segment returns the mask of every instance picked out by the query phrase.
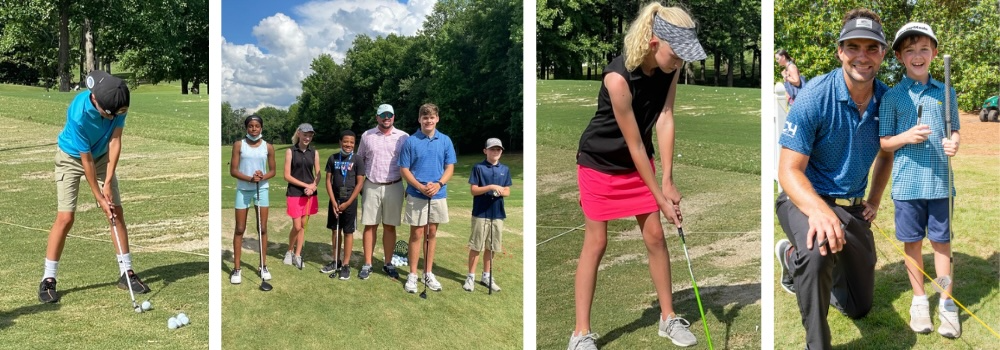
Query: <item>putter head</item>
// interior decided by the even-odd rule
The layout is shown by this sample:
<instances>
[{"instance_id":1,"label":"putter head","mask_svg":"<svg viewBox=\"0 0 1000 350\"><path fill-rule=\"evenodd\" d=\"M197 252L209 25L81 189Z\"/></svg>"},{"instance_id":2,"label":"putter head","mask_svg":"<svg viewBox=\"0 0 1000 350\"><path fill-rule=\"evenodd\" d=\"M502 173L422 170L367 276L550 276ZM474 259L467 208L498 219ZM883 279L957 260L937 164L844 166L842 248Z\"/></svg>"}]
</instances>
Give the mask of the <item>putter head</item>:
<instances>
[{"instance_id":1,"label":"putter head","mask_svg":"<svg viewBox=\"0 0 1000 350\"><path fill-rule=\"evenodd\" d=\"M933 288L939 293L944 293L948 287L951 283L950 276L946 275L944 276L940 276L934 279Z\"/></svg>"},{"instance_id":2,"label":"putter head","mask_svg":"<svg viewBox=\"0 0 1000 350\"><path fill-rule=\"evenodd\" d=\"M427 299L427 295L426 290L425 288L420 294L419 296L423 299Z\"/></svg>"},{"instance_id":3,"label":"putter head","mask_svg":"<svg viewBox=\"0 0 1000 350\"><path fill-rule=\"evenodd\" d=\"M272 286L267 282L263 280L259 288L262 291L270 291L272 290Z\"/></svg>"}]
</instances>

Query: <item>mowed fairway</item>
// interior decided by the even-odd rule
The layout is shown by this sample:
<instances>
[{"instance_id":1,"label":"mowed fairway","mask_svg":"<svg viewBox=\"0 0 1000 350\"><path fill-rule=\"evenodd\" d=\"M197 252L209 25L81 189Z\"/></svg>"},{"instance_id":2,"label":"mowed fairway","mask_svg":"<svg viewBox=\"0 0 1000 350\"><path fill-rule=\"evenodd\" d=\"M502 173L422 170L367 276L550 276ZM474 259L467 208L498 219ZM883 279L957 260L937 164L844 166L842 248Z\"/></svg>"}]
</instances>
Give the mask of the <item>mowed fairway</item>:
<instances>
[{"instance_id":1,"label":"mowed fairway","mask_svg":"<svg viewBox=\"0 0 1000 350\"><path fill-rule=\"evenodd\" d=\"M232 144L222 147L222 243L224 252L222 291L223 343L256 348L344 349L349 348L389 349L396 348L436 349L455 348L520 349L523 337L523 162L521 154L504 154L500 161L511 168L513 183L511 196L505 199L507 217L503 235L504 253L495 257L494 276L502 291L488 295L488 289L479 284L471 294L461 288L466 274L472 200L467 179L473 165L483 160L482 151L460 155L448 187L450 222L439 227L434 270L444 289L440 292L428 291L426 300L402 290L408 266L399 267L401 279L395 282L382 273L382 231L380 227L373 264L374 271L369 279L361 280L356 276L362 264L362 226L355 231L351 278L346 281L330 278L318 270L332 259L331 230L326 228L328 198L324 188L319 195L320 211L308 222L302 254L306 265L303 271L281 262L287 249L291 220L286 213L285 194L287 183L283 179L284 156L288 145L276 145L277 176L270 180L270 211L268 226L267 264L272 275L272 292L259 291L258 258L259 245L254 210L249 211L242 256L243 280L241 285L230 285L228 276L233 266L232 245L234 214L235 179L228 175ZM339 150L339 145L318 145L322 169L327 158ZM397 240L408 240L410 226L397 226ZM481 278L482 259L475 274Z\"/></svg>"},{"instance_id":2,"label":"mowed fairway","mask_svg":"<svg viewBox=\"0 0 1000 350\"><path fill-rule=\"evenodd\" d=\"M996 204L1000 196L1000 183L997 178L1000 168L1000 124L979 122L978 116L971 113L961 113L961 146L959 152L952 160L956 191L952 226L955 234L952 246L954 257L954 297L995 331L1000 331L1000 307L998 279L1000 275L1000 239L995 232L1000 226L1000 207ZM936 334L941 322L937 317L939 295L925 276L924 287L929 299L934 332L926 335L913 333L909 327L909 308L913 295L904 264L903 246L895 237L894 209L889 182L872 229L876 246L875 288L873 308L867 316L859 320L850 320L831 307L828 319L832 334L832 345L836 348L911 349L979 349L995 348L1000 336L983 326L964 310L959 311L963 335L954 341ZM775 267L775 347L783 349L801 348L805 341L805 331L801 324L795 297L780 288L780 266L773 256L770 261ZM922 253L925 271L933 278L938 276L934 271L933 249L925 238ZM774 243L786 237L776 217Z\"/></svg>"},{"instance_id":3,"label":"mowed fairway","mask_svg":"<svg viewBox=\"0 0 1000 350\"><path fill-rule=\"evenodd\" d=\"M759 272L760 222L760 107L758 90L679 85L675 107L676 135L674 179L683 195L682 206L686 239L707 320L700 318L680 240L674 227L664 222L670 254L674 307L677 313L691 322L691 330L699 340L698 348L708 348L702 322L708 323L714 347L734 349L759 348L760 290ZM583 215L578 203L575 156L580 136L595 111L600 82L578 81L537 81L537 173L537 240L537 314L537 348L552 349L564 348L574 327L574 277L583 240ZM645 247L635 219L610 221L607 250L600 266L592 315L592 331L599 334L598 344L603 349L635 349L672 347L671 340L657 336L657 321L660 310L648 270Z\"/></svg>"},{"instance_id":4,"label":"mowed fairway","mask_svg":"<svg viewBox=\"0 0 1000 350\"><path fill-rule=\"evenodd\" d=\"M58 288L63 298L58 304L40 304L36 293L43 271L47 236L55 215L57 201L53 173L57 136L65 122L67 105L77 93L47 92L41 88L0 85L0 130L3 140L0 150L0 232L5 247L0 270L5 286L0 298L0 343L13 347L100 348L208 348L208 155L207 151L208 95L180 95L178 85L144 85L131 92L131 106L123 136L123 148L117 171L135 270L153 292L136 296L139 301L151 299L154 309L141 315L133 312L128 292L117 289L118 268L108 224L86 184L81 187L75 224L67 240L58 271ZM180 312L188 314L192 324L177 330L167 330L167 318Z\"/></svg>"}]
</instances>

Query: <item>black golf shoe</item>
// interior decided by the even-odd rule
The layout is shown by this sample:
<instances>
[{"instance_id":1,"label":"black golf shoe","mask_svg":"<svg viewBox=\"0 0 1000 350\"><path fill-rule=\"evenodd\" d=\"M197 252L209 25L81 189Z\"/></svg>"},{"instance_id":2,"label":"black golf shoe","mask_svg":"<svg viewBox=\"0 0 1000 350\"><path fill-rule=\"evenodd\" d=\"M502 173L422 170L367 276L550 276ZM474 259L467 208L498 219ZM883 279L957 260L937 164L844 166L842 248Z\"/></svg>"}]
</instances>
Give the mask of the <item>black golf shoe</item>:
<instances>
[{"instance_id":1,"label":"black golf shoe","mask_svg":"<svg viewBox=\"0 0 1000 350\"><path fill-rule=\"evenodd\" d=\"M120 276L117 286L119 289L126 290L130 289L127 283L131 284L131 290L135 293L144 294L150 292L150 288L143 282L140 279L134 272L134 271L130 269L125 273L127 274ZM126 275L128 276L129 282L126 281Z\"/></svg>"},{"instance_id":2,"label":"black golf shoe","mask_svg":"<svg viewBox=\"0 0 1000 350\"><path fill-rule=\"evenodd\" d=\"M388 276L391 278L395 279L399 279L399 274L396 270L394 266L391 264L385 264L383 267L383 272Z\"/></svg>"},{"instance_id":3,"label":"black golf shoe","mask_svg":"<svg viewBox=\"0 0 1000 350\"><path fill-rule=\"evenodd\" d=\"M789 266L790 266L789 262L792 258L792 254L794 253L794 246L791 245L790 241L786 239L782 239L775 245L775 253L781 267L781 275L780 286L786 291L792 294L796 292Z\"/></svg>"},{"instance_id":4,"label":"black golf shoe","mask_svg":"<svg viewBox=\"0 0 1000 350\"><path fill-rule=\"evenodd\" d=\"M39 294L38 294L40 302L45 303L55 303L59 302L60 298L60 294L56 291L56 287L57 281L53 278L49 277L44 279L40 282L39 289Z\"/></svg>"}]
</instances>

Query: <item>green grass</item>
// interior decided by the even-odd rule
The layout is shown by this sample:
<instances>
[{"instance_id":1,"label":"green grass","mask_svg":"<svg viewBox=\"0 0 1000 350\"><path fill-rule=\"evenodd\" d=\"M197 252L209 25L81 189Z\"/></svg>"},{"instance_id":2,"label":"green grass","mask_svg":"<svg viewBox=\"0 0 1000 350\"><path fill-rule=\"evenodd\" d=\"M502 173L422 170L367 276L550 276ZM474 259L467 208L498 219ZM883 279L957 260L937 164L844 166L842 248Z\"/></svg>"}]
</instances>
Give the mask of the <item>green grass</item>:
<instances>
[{"instance_id":1,"label":"green grass","mask_svg":"<svg viewBox=\"0 0 1000 350\"><path fill-rule=\"evenodd\" d=\"M504 252L495 258L494 275L503 291L488 297L486 288L480 285L471 293L464 291L462 285L467 270L468 242L472 201L467 182L472 165L483 160L482 154L459 156L454 177L449 181L448 198L450 222L439 227L434 272L443 286L442 292L429 292L427 301L404 291L401 281L392 281L381 273L381 228L375 251L374 272L371 278L363 281L357 278L357 272L363 262L361 226L355 231L351 280L331 279L317 271L331 259L331 231L326 228L326 192L320 191L320 212L310 219L302 252L306 265L302 271L280 262L287 248L291 220L285 213L285 182L282 175L286 145L276 147L278 175L270 182L270 198L268 264L274 289L268 293L259 292L257 235L252 210L249 215L241 265L244 269L242 285L231 285L227 279L233 265L231 252L234 221L233 202L236 180L228 175L231 147L221 149L223 179L222 242L225 252L222 288L223 344L251 344L258 348L349 348L364 344L364 348L383 349L400 347L436 349L449 347L484 346L500 349L521 349L523 336L523 169L522 154L504 154L500 161L511 167L513 180L512 195L505 200L507 216L504 235ZM323 167L327 157L337 151L336 145L318 145ZM408 240L409 225L397 226L397 240ZM476 275L481 277L482 261ZM407 271L400 270L404 280Z\"/></svg>"},{"instance_id":2,"label":"green grass","mask_svg":"<svg viewBox=\"0 0 1000 350\"><path fill-rule=\"evenodd\" d=\"M56 139L65 121L67 104L77 93L46 92L43 88L0 85L0 130L5 141L0 148L0 228L6 249L1 259L6 288L0 295L0 329L4 344L18 344L22 346L53 345L60 347L111 348L208 348L208 207L207 155L208 97L181 96L175 85L145 86L132 92L132 104L123 138L123 151L117 171L136 271L153 290L149 295L136 295L139 300L152 299L154 310L140 315L132 312L128 292L115 288L118 271L107 223L87 188L81 189L76 220L65 247L58 275L62 300L59 304L41 305L36 295L42 271L48 232L54 218L56 203L53 171ZM186 312L192 321L190 326L172 332L166 328L167 318L179 312Z\"/></svg>"},{"instance_id":3,"label":"green grass","mask_svg":"<svg viewBox=\"0 0 1000 350\"><path fill-rule=\"evenodd\" d=\"M682 194L687 243L714 347L735 349L759 348L760 300L759 264L760 228L760 123L758 90L679 85L677 93L675 179ZM537 242L554 239L537 247L537 347L548 349L564 348L574 324L573 287L576 264L582 244L583 215L578 206L575 157L580 135L596 109L596 95L601 83L580 81L538 81ZM646 264L646 250L636 230L635 219L609 222L609 240L598 281L592 314L592 330L602 335L598 342L605 349L634 349L670 346L669 340L658 338L656 326L659 309ZM667 243L671 256L675 311L689 321L701 348L707 348L702 322L694 296L680 240L672 226L667 226Z\"/></svg>"},{"instance_id":4,"label":"green grass","mask_svg":"<svg viewBox=\"0 0 1000 350\"><path fill-rule=\"evenodd\" d=\"M956 299L996 331L1000 331L1000 310L997 305L1000 259L997 235L990 229L1000 226L1000 208L995 203L999 195L995 174L1000 173L995 124L981 123L972 115L962 116L963 137L967 128L992 128L990 140L977 142L963 138L962 148L952 162L958 194L955 198L953 228L955 236L952 246L954 257L954 294ZM853 321L831 308L828 318L834 348L850 349L859 347L885 349L983 349L996 347L997 338L965 311L960 311L962 334L958 340L949 340L935 333L940 323L937 317L939 295L925 277L925 290L931 302L931 315L935 332L927 335L914 334L908 327L910 303L913 295L904 264L904 256L893 245L902 249L902 244L895 238L894 217L894 206L890 196L891 182L885 193L875 223L882 231L873 226L878 261L875 270L874 309L864 318ZM775 334L785 334L775 337L775 348L801 348L805 338L794 296L784 292L779 285L780 267L776 259L771 258L775 273ZM934 272L933 251L925 239L923 247L924 270L932 277L937 277ZM775 217L774 242L786 237Z\"/></svg>"}]
</instances>

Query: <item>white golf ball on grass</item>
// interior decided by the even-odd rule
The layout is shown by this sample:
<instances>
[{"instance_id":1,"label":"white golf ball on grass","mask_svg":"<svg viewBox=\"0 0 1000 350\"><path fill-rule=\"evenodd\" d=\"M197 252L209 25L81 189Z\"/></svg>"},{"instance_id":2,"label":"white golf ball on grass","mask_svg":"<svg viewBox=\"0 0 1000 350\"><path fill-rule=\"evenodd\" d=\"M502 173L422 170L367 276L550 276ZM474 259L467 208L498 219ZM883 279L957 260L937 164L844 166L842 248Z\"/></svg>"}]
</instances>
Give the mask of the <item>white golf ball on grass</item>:
<instances>
[{"instance_id":1,"label":"white golf ball on grass","mask_svg":"<svg viewBox=\"0 0 1000 350\"><path fill-rule=\"evenodd\" d=\"M143 311L147 311L151 309L152 306L150 301L148 300L146 301L145 301L141 304L141 308Z\"/></svg>"},{"instance_id":2,"label":"white golf ball on grass","mask_svg":"<svg viewBox=\"0 0 1000 350\"><path fill-rule=\"evenodd\" d=\"M176 318L181 326L185 326L189 324L189 319L184 313L180 313Z\"/></svg>"},{"instance_id":3,"label":"white golf ball on grass","mask_svg":"<svg viewBox=\"0 0 1000 350\"><path fill-rule=\"evenodd\" d=\"M177 328L180 326L176 318L172 317L168 320L168 328L172 330Z\"/></svg>"}]
</instances>

